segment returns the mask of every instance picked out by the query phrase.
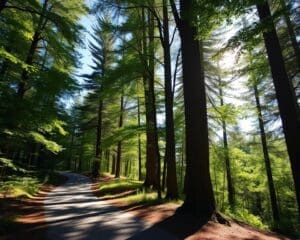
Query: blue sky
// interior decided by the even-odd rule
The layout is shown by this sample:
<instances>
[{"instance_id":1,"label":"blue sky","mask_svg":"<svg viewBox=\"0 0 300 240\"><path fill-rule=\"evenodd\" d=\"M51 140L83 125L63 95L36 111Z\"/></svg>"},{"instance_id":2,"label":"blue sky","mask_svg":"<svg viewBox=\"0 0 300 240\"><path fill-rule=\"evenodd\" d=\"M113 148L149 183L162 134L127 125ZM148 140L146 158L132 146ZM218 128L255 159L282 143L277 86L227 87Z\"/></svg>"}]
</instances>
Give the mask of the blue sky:
<instances>
[{"instance_id":1,"label":"blue sky","mask_svg":"<svg viewBox=\"0 0 300 240\"><path fill-rule=\"evenodd\" d=\"M91 40L92 27L95 21L95 17L93 15L89 14L90 15L86 15L81 18L80 23L84 26L85 30L83 34L82 33L83 41L83 45L79 46L77 50L81 57L80 58L80 67L75 70L74 74L78 75L77 76L76 78L79 83L83 83L83 79L79 76L82 74L88 74L92 72L92 70L90 66L93 64L92 59L91 53L90 53L88 45ZM84 96L86 95L86 91L82 90L75 98L70 98L64 101L67 109L70 109L74 103L78 101L82 101ZM91 7L94 0L85 0L86 4L90 7Z\"/></svg>"},{"instance_id":2,"label":"blue sky","mask_svg":"<svg viewBox=\"0 0 300 240\"><path fill-rule=\"evenodd\" d=\"M92 57L90 52L88 48L89 42L90 40L91 42L91 38L90 36L92 32L92 27L95 21L95 16L94 16L90 14L85 16L80 20L80 22L84 27L86 29L84 33L83 34L83 38L84 44L78 50L78 51L82 57L81 56L80 62L81 60L81 67L76 71L80 74L86 73L90 73L91 72L91 68L88 66L92 65ZM92 0L86 0L86 4L90 7L94 1Z\"/></svg>"}]
</instances>

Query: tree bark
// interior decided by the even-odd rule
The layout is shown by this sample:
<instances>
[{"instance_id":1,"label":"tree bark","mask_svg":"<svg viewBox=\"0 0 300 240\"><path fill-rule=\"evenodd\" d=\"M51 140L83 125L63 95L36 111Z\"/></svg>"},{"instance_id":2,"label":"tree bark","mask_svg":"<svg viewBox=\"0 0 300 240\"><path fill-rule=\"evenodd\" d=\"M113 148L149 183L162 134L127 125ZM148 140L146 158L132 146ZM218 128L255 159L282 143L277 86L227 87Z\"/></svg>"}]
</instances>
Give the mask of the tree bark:
<instances>
[{"instance_id":1,"label":"tree bark","mask_svg":"<svg viewBox=\"0 0 300 240\"><path fill-rule=\"evenodd\" d=\"M121 163L122 147L122 141L119 141L117 147L117 156L116 163L115 178L119 178L120 176ZM123 121L124 103L124 97L122 92L122 94L120 104L120 110L119 123L118 127L121 128L123 127Z\"/></svg>"},{"instance_id":2,"label":"tree bark","mask_svg":"<svg viewBox=\"0 0 300 240\"><path fill-rule=\"evenodd\" d=\"M116 168L116 157L114 153L112 156L112 166L111 173L112 175L115 174L116 170L115 172Z\"/></svg>"},{"instance_id":3,"label":"tree bark","mask_svg":"<svg viewBox=\"0 0 300 240\"><path fill-rule=\"evenodd\" d=\"M188 18L192 10L192 0L181 0L180 3L181 14L182 18L178 19L175 3L171 0L172 9L180 35L182 44L183 85L184 91L185 118L186 128L186 175L185 192L186 196L182 208L198 216L209 217L215 212L215 203L209 170L209 153L208 130L205 82L204 78L202 52L200 52L200 47L199 42L196 38L196 29Z\"/></svg>"},{"instance_id":4,"label":"tree bark","mask_svg":"<svg viewBox=\"0 0 300 240\"><path fill-rule=\"evenodd\" d=\"M146 121L146 136L147 140L146 149L146 174L144 184L145 187L152 187L160 191L160 180L158 176L160 176L160 164L158 164L160 161L159 149L158 144L157 124L156 117L155 94L154 87L154 22L151 14L148 10L148 18L149 26L148 30L149 36L149 41L148 45L146 39L146 35L144 32L143 41L143 47L144 57L147 56L148 58L148 65L144 71L143 81L144 85L145 99ZM145 14L143 8L143 19L145 19Z\"/></svg>"},{"instance_id":5,"label":"tree bark","mask_svg":"<svg viewBox=\"0 0 300 240\"><path fill-rule=\"evenodd\" d=\"M141 182L142 178L142 170L141 172L142 166L142 160L141 143L141 136L139 132L138 137L138 178ZM139 128L141 126L140 105L140 100L139 96L137 100L138 114L138 124Z\"/></svg>"},{"instance_id":6,"label":"tree bark","mask_svg":"<svg viewBox=\"0 0 300 240\"><path fill-rule=\"evenodd\" d=\"M284 18L286 23L288 32L291 42L295 55L297 63L298 71L300 71L300 49L298 45L297 39L292 22L291 22L289 14L286 12L286 8L287 8L284 0L280 0L282 8L285 10L284 14Z\"/></svg>"},{"instance_id":7,"label":"tree bark","mask_svg":"<svg viewBox=\"0 0 300 240\"><path fill-rule=\"evenodd\" d=\"M96 131L96 139L95 154L96 160L99 160L101 164L102 147L101 149L102 128L102 120L103 104L103 100L101 99L99 100L98 111L97 113L98 115Z\"/></svg>"},{"instance_id":8,"label":"tree bark","mask_svg":"<svg viewBox=\"0 0 300 240\"><path fill-rule=\"evenodd\" d=\"M164 60L164 64L165 94L165 98L166 120L166 137L165 158L165 162L167 166L166 184L167 188L166 199L178 199L178 189L176 169L175 139L174 128L173 103L172 81L171 66L171 61L169 37L169 22L168 11L167 0L163 0L163 40Z\"/></svg>"},{"instance_id":9,"label":"tree bark","mask_svg":"<svg viewBox=\"0 0 300 240\"><path fill-rule=\"evenodd\" d=\"M280 220L276 194L273 180L271 167L271 163L268 150L266 134L265 132L263 119L261 106L259 96L259 92L257 87L254 83L253 90L254 88L254 93L258 118L260 133L262 145L264 159L267 176L270 197L273 216L274 222L278 224L279 220Z\"/></svg>"},{"instance_id":10,"label":"tree bark","mask_svg":"<svg viewBox=\"0 0 300 240\"><path fill-rule=\"evenodd\" d=\"M75 127L74 125L71 133L71 139L70 146L69 155L67 163L67 169L70 170L71 170L72 165L73 151L74 142L75 134Z\"/></svg>"},{"instance_id":11,"label":"tree bark","mask_svg":"<svg viewBox=\"0 0 300 240\"><path fill-rule=\"evenodd\" d=\"M276 93L284 133L291 165L293 178L294 180L299 215L300 217L300 160L300 149L298 145L300 141L300 129L299 110L296 101L295 93L292 85L287 75L281 50L277 34L274 25L271 28L263 33L263 35L267 52ZM261 4L257 4L257 8L259 15L260 21L264 22L271 19L271 15L269 6L267 2Z\"/></svg>"}]
</instances>

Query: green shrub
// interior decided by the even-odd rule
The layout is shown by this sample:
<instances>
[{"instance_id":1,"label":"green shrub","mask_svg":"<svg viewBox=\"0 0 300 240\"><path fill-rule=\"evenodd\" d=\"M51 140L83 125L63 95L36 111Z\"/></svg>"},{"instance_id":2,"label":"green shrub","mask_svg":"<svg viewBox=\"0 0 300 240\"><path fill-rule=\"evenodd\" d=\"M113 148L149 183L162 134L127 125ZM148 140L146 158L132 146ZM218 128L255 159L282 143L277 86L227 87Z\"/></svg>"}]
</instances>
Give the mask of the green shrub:
<instances>
[{"instance_id":1,"label":"green shrub","mask_svg":"<svg viewBox=\"0 0 300 240\"><path fill-rule=\"evenodd\" d=\"M254 215L251 213L246 209L237 208L233 210L227 209L225 209L225 214L232 218L233 219L244 222L259 228L262 229L268 229L268 226L262 222L262 219L258 216Z\"/></svg>"}]
</instances>

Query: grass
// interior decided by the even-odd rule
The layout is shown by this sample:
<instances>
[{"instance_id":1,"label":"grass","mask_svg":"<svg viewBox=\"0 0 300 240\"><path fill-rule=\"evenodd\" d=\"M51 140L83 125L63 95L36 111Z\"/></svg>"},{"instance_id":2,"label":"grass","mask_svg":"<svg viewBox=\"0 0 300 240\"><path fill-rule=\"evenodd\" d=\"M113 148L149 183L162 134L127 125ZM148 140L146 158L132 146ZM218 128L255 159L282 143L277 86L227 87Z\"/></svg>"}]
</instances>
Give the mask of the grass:
<instances>
[{"instance_id":1,"label":"grass","mask_svg":"<svg viewBox=\"0 0 300 240\"><path fill-rule=\"evenodd\" d=\"M21 207L23 206L20 200L32 197L38 194L43 184L48 184L57 185L62 182L62 179L57 173L49 171L32 171L20 172L17 174L5 177L0 183L0 209L4 209L0 213L0 236L9 233L15 233L13 232L21 226L16 220L22 212Z\"/></svg>"},{"instance_id":2,"label":"grass","mask_svg":"<svg viewBox=\"0 0 300 240\"><path fill-rule=\"evenodd\" d=\"M100 190L101 194L105 195L111 195L120 193L133 190L138 190L142 189L142 185L143 183L139 181L128 180L124 179L116 179L109 182L104 182L100 184Z\"/></svg>"},{"instance_id":3,"label":"grass","mask_svg":"<svg viewBox=\"0 0 300 240\"><path fill-rule=\"evenodd\" d=\"M153 192L137 192L136 194L127 196L122 198L120 198L120 202L121 201L127 205L134 205L147 203L148 204L154 204L162 201L158 201L157 197L157 193Z\"/></svg>"},{"instance_id":4,"label":"grass","mask_svg":"<svg viewBox=\"0 0 300 240\"><path fill-rule=\"evenodd\" d=\"M122 179L113 179L107 182L100 182L99 187L100 193L103 197L111 199L118 199L118 202L125 205L131 205L129 206L143 204L152 205L164 203L169 201L163 199L159 200L157 198L157 192L150 190L146 190L143 186L143 182L139 181L135 181L121 178ZM178 204L183 202L179 200L177 201L171 201ZM122 195L122 193L127 193L129 194Z\"/></svg>"},{"instance_id":5,"label":"grass","mask_svg":"<svg viewBox=\"0 0 300 240\"><path fill-rule=\"evenodd\" d=\"M39 189L40 189L41 183L37 177L31 176L27 176L23 177L14 175L9 177L3 182L0 182L0 193L5 197L7 196L16 198L25 197L31 197L38 193Z\"/></svg>"},{"instance_id":6,"label":"grass","mask_svg":"<svg viewBox=\"0 0 300 240\"><path fill-rule=\"evenodd\" d=\"M37 172L35 171L31 171L17 175L12 175L5 178L4 181L0 181L0 196L7 197L17 198L28 197L32 197L38 193L42 185L46 183L50 184L57 185L61 182L61 179L57 173L48 171L41 171Z\"/></svg>"}]
</instances>

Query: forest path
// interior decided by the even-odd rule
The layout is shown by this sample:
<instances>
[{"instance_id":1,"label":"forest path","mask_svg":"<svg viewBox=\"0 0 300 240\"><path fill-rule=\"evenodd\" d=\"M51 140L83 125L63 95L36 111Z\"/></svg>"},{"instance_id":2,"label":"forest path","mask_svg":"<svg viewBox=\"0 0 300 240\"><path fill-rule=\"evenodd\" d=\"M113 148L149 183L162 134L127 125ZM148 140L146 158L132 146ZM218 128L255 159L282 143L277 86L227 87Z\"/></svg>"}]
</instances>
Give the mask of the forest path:
<instances>
[{"instance_id":1,"label":"forest path","mask_svg":"<svg viewBox=\"0 0 300 240\"><path fill-rule=\"evenodd\" d=\"M100 201L92 192L90 179L82 175L71 173L62 173L68 178L67 182L54 190L48 194L44 202L45 216L47 224L47 239L51 240L74 239L103 239L107 240L114 239L118 239L122 240L127 239L166 239L164 240L178 239L176 237L160 229L154 229L143 231L150 226L139 219L130 214L120 210L104 201Z\"/></svg>"}]
</instances>

